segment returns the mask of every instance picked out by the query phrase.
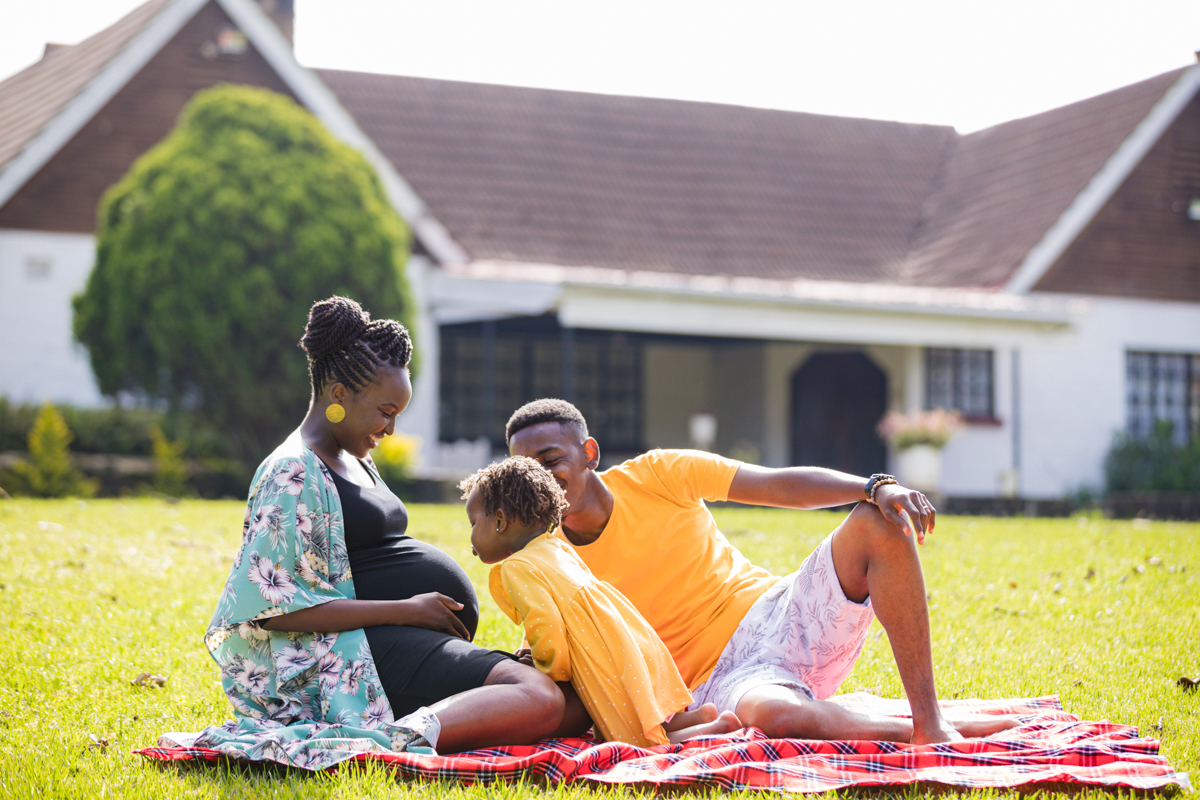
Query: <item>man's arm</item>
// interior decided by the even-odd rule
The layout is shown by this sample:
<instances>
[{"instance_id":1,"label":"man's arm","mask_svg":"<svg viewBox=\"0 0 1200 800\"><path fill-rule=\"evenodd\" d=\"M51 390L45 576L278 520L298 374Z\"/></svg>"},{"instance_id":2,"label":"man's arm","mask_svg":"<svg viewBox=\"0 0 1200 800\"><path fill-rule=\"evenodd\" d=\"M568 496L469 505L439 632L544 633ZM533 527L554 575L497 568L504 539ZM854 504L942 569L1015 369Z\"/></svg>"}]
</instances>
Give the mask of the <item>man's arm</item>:
<instances>
[{"instance_id":1,"label":"man's arm","mask_svg":"<svg viewBox=\"0 0 1200 800\"><path fill-rule=\"evenodd\" d=\"M866 500L864 489L867 479L829 469L814 467L794 467L774 469L744 463L735 475L729 490L728 500L741 503L792 509L819 509L859 502ZM922 493L889 483L876 488L876 504L883 516L910 536L914 529L919 541L923 542L925 533L933 531L936 513L932 505Z\"/></svg>"}]
</instances>

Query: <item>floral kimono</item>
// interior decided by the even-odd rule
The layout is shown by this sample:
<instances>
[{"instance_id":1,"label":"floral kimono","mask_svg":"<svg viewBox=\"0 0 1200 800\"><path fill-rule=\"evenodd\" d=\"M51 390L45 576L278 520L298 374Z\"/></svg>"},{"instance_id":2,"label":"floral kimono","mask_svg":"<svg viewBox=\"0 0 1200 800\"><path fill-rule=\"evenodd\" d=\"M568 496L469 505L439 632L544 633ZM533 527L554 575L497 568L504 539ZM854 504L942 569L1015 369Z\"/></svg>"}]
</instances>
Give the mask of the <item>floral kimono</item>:
<instances>
[{"instance_id":1,"label":"floral kimono","mask_svg":"<svg viewBox=\"0 0 1200 800\"><path fill-rule=\"evenodd\" d=\"M240 547L205 638L206 647L219 665L224 690L238 718L220 727L211 727L199 734L167 734L164 739L178 745L215 748L235 758L273 761L313 769L323 769L364 751L433 750L413 746L436 740L438 721L425 708L397 723L382 688L364 631L301 633L264 630L258 621L355 595L344 533L341 503L328 469L296 431L259 466L250 491Z\"/></svg>"}]
</instances>

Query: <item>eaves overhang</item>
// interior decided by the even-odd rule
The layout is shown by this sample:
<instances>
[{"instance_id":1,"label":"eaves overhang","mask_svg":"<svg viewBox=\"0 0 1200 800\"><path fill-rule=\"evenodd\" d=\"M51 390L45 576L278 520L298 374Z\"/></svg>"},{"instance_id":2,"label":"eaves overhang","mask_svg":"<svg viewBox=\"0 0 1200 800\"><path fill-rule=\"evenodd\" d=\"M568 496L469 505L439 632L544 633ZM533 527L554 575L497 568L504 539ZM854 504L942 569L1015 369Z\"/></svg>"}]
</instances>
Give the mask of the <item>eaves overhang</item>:
<instances>
[{"instance_id":1,"label":"eaves overhang","mask_svg":"<svg viewBox=\"0 0 1200 800\"><path fill-rule=\"evenodd\" d=\"M565 298L586 294L708 303L715 307L733 305L770 306L803 309L839 310L895 315L1001 321L1044 329L1063 328L1091 308L1089 299L1071 296L1014 294L1006 291L799 279L786 280L689 274L483 260L444 268L445 275L461 287L460 281L558 287L559 292L545 297Z\"/></svg>"}]
</instances>

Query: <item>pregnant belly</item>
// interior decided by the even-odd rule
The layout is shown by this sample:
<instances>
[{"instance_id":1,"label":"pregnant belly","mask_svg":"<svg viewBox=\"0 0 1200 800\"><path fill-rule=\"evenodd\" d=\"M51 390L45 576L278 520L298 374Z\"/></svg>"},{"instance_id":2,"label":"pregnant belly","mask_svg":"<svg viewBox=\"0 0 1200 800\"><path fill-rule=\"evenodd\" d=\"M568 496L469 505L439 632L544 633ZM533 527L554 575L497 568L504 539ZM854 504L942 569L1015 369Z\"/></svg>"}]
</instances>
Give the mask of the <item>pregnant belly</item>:
<instances>
[{"instance_id":1,"label":"pregnant belly","mask_svg":"<svg viewBox=\"0 0 1200 800\"><path fill-rule=\"evenodd\" d=\"M460 565L438 548L409 537L387 547L349 553L356 597L365 600L401 600L429 592L436 592L446 595L463 604L463 609L455 613L474 637L478 624L478 601L472 584Z\"/></svg>"}]
</instances>

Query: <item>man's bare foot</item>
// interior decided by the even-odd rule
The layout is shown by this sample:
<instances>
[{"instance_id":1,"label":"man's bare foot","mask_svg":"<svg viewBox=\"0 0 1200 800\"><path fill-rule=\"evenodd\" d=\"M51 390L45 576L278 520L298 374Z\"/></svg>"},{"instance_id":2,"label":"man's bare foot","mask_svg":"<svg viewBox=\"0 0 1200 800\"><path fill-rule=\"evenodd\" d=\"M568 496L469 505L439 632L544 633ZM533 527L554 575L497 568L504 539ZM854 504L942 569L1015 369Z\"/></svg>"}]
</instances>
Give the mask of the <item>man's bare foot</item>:
<instances>
[{"instance_id":1,"label":"man's bare foot","mask_svg":"<svg viewBox=\"0 0 1200 800\"><path fill-rule=\"evenodd\" d=\"M960 717L951 718L947 721L954 726L955 730L965 738L976 738L988 736L997 732L1017 727L1021 724L1019 717L1008 715L971 715Z\"/></svg>"},{"instance_id":2,"label":"man's bare foot","mask_svg":"<svg viewBox=\"0 0 1200 800\"><path fill-rule=\"evenodd\" d=\"M943 719L941 724L929 730L923 730L915 725L910 742L916 744L936 743L958 741L968 738L976 738L985 737L1000 731L1016 727L1021 723L1017 717L1004 715L974 715L947 719Z\"/></svg>"},{"instance_id":3,"label":"man's bare foot","mask_svg":"<svg viewBox=\"0 0 1200 800\"><path fill-rule=\"evenodd\" d=\"M743 727L741 722L733 711L724 711L719 714L716 719L709 722L678 729L668 732L668 739L672 744L679 743L694 737L728 734L739 730Z\"/></svg>"},{"instance_id":4,"label":"man's bare foot","mask_svg":"<svg viewBox=\"0 0 1200 800\"><path fill-rule=\"evenodd\" d=\"M716 721L720 715L714 703L707 703L694 710L677 712L670 721L664 724L664 728L669 731L682 729Z\"/></svg>"}]
</instances>

